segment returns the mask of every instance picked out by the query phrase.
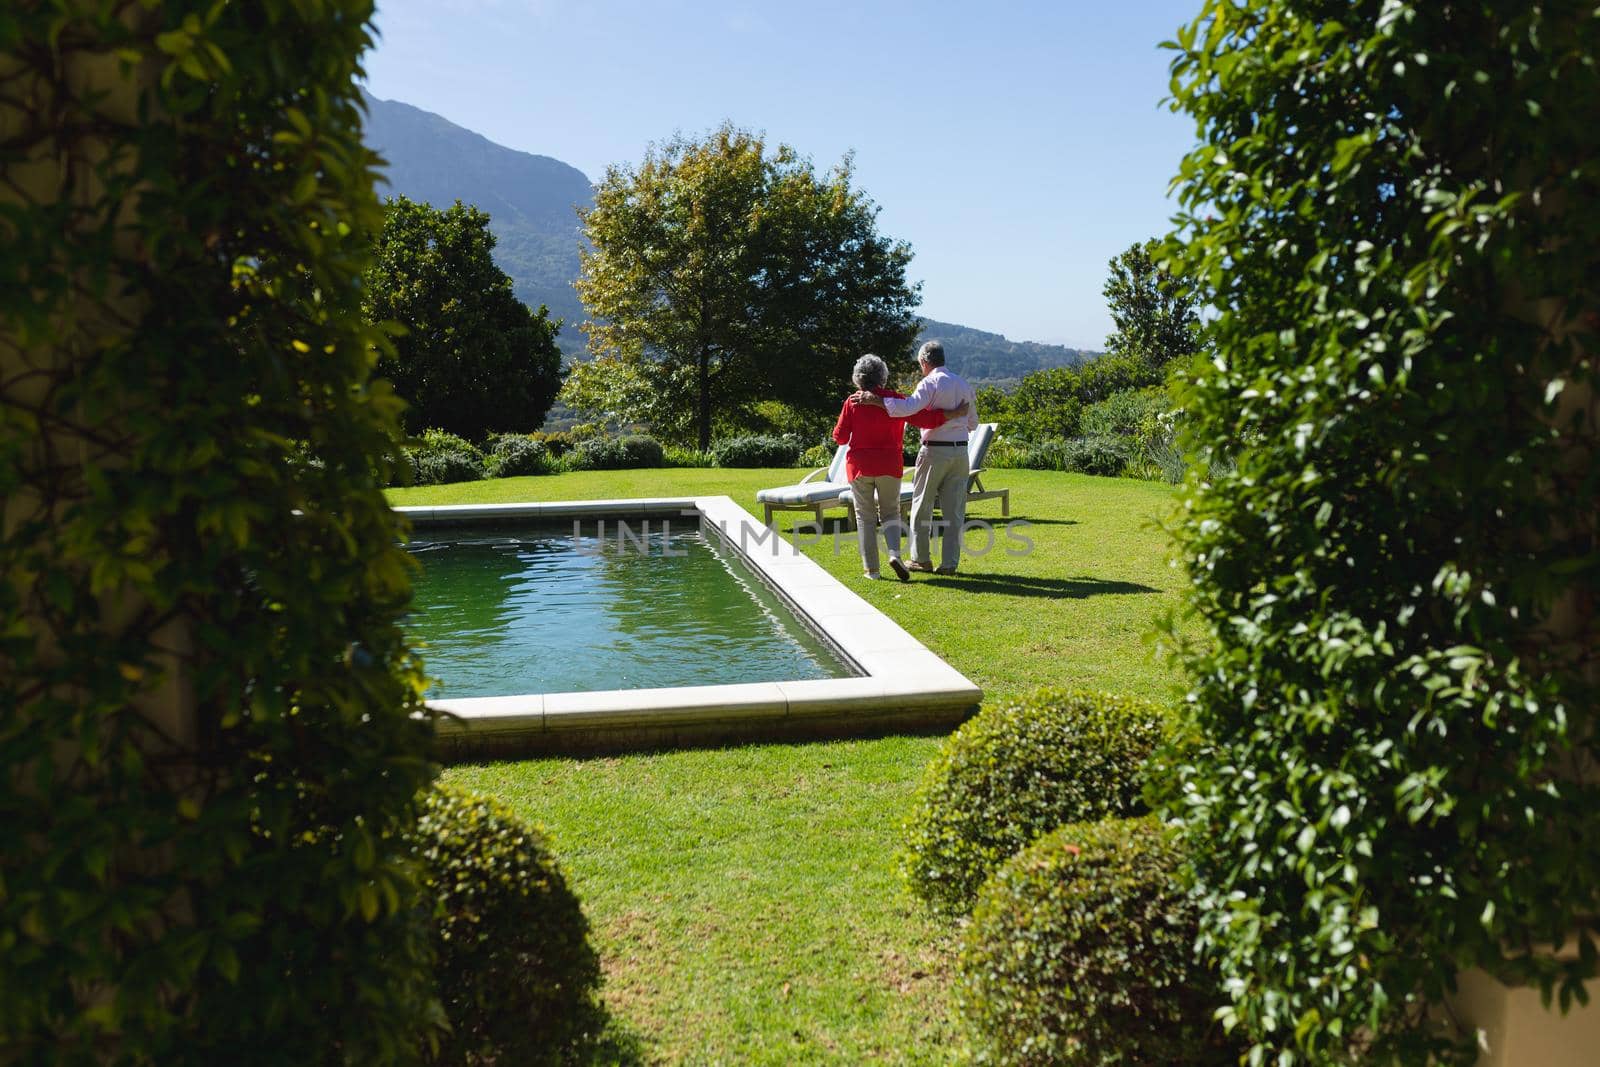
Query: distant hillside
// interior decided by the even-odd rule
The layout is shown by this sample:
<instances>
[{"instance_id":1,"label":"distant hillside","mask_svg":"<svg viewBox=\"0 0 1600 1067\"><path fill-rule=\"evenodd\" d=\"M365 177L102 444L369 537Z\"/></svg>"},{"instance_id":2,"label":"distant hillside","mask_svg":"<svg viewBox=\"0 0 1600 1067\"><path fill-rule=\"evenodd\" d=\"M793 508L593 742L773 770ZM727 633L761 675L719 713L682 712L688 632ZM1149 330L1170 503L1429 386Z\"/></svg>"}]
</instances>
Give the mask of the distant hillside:
<instances>
[{"instance_id":1,"label":"distant hillside","mask_svg":"<svg viewBox=\"0 0 1600 1067\"><path fill-rule=\"evenodd\" d=\"M919 341L938 340L944 344L947 360L951 368L976 385L993 384L1005 389L1013 386L1023 375L1036 370L1057 367L1075 367L1095 358L1101 353L1036 342L1012 341L1001 335L959 325L924 319Z\"/></svg>"},{"instance_id":2,"label":"distant hillside","mask_svg":"<svg viewBox=\"0 0 1600 1067\"><path fill-rule=\"evenodd\" d=\"M497 242L495 261L512 277L517 298L535 307L542 304L566 323L558 338L564 351L580 351L584 342L576 327L584 315L571 283L579 273L579 225L575 207L592 205L593 189L586 175L560 160L508 149L437 115L400 102L379 100L367 95L366 143L387 160L387 186L379 184L380 195L402 195L444 208L459 199L488 213Z\"/></svg>"}]
</instances>

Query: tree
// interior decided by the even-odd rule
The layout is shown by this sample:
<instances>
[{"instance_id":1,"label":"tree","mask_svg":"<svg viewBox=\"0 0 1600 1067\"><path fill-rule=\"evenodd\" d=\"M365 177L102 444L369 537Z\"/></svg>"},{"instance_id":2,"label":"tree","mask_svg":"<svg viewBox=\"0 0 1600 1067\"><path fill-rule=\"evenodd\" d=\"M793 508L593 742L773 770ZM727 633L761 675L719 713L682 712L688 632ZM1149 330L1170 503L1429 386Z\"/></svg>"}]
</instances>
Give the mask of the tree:
<instances>
[{"instance_id":1,"label":"tree","mask_svg":"<svg viewBox=\"0 0 1600 1067\"><path fill-rule=\"evenodd\" d=\"M374 323L394 321L406 328L377 367L409 406L403 418L411 434L435 427L478 441L490 432L537 430L562 384L561 356L554 339L560 324L551 321L544 307L535 313L513 296L511 279L492 260L495 239L486 213L458 202L443 210L402 197L390 200L372 264L365 276L364 314Z\"/></svg>"},{"instance_id":2,"label":"tree","mask_svg":"<svg viewBox=\"0 0 1600 1067\"><path fill-rule=\"evenodd\" d=\"M397 837L415 823L416 792L434 776L421 670L400 626L411 598L400 524L381 488L399 460L397 401L368 375L378 335L360 317L360 279L380 217L356 84L373 6L363 0L168 1L161 4L7 4L0 25L0 457L0 1045L0 1061L62 1064L389 1063L415 1058L420 1028L439 1021L413 865Z\"/></svg>"},{"instance_id":3,"label":"tree","mask_svg":"<svg viewBox=\"0 0 1600 1067\"><path fill-rule=\"evenodd\" d=\"M1128 356L1144 362L1152 371L1163 372L1175 361L1182 363L1199 350L1199 324L1190 286L1166 271L1158 260L1160 242L1154 240L1133 245L1109 262L1110 276L1103 290L1117 332L1107 335L1107 354L1115 356Z\"/></svg>"},{"instance_id":4,"label":"tree","mask_svg":"<svg viewBox=\"0 0 1600 1067\"><path fill-rule=\"evenodd\" d=\"M1543 988L1563 1008L1594 985L1600 892L1600 463L1595 334L1600 333L1600 185L1594 139L1600 14L1588 0L1503 3L1360 2L1329 8L1277 0L1214 5L1178 34L1172 80L1177 104L1197 119L1201 144L1182 164L1183 239L1171 251L1219 316L1208 328L1218 355L1186 369L1185 412L1202 456L1236 455L1238 469L1212 468L1177 519L1200 637L1183 655L1192 682L1172 814L1183 821L1202 907L1202 948L1218 961L1233 1001L1230 1015L1256 1039L1255 1063L1471 1062L1475 1044L1430 1008L1468 968ZM1570 957L1548 950L1569 938Z\"/></svg>"},{"instance_id":5,"label":"tree","mask_svg":"<svg viewBox=\"0 0 1600 1067\"><path fill-rule=\"evenodd\" d=\"M748 426L745 410L757 400L778 400L806 415L826 414L849 388L849 370L863 351L897 357L908 350L919 329L913 313L919 290L904 279L911 249L876 233L877 208L852 185L849 157L822 178L787 145L768 153L764 139L726 125L699 142L680 138L649 150L639 168L610 167L596 194L594 207L582 214L590 249L584 252L578 289L592 320L584 325L595 361L577 370L567 401L577 406L600 404L617 421L643 421L666 438L709 446L714 423Z\"/></svg>"}]
</instances>

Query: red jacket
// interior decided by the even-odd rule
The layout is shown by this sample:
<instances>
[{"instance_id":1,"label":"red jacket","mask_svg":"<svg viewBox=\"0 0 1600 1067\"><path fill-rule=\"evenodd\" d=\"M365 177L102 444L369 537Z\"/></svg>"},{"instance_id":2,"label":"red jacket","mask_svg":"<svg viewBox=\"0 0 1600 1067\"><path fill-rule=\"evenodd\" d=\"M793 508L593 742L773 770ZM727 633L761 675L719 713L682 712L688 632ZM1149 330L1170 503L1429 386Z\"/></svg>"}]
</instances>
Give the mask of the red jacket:
<instances>
[{"instance_id":1,"label":"red jacket","mask_svg":"<svg viewBox=\"0 0 1600 1067\"><path fill-rule=\"evenodd\" d=\"M920 428L935 428L947 420L942 410L929 408L903 419L891 417L883 408L873 405L859 405L851 398L846 398L832 437L839 445L848 445L846 473L849 481L861 476L884 476L901 477L903 473L903 438L905 425L909 423ZM887 389L873 389L874 393L881 397L903 398L903 394Z\"/></svg>"}]
</instances>

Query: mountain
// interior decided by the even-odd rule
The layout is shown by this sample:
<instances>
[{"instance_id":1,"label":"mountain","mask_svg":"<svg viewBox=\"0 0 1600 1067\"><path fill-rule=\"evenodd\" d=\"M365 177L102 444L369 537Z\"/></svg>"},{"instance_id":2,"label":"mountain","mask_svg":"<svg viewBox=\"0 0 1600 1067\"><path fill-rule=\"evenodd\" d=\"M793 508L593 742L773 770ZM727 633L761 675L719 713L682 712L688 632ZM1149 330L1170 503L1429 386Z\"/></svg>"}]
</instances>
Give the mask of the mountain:
<instances>
[{"instance_id":1,"label":"mountain","mask_svg":"<svg viewBox=\"0 0 1600 1067\"><path fill-rule=\"evenodd\" d=\"M1076 367L1097 357L1100 353L1029 341L1012 341L1001 335L959 325L923 318L919 342L936 339L944 344L949 366L975 385L995 385L1005 389L1014 386L1022 376L1032 371L1056 367Z\"/></svg>"},{"instance_id":2,"label":"mountain","mask_svg":"<svg viewBox=\"0 0 1600 1067\"><path fill-rule=\"evenodd\" d=\"M583 341L575 326L585 317L572 285L579 272L579 224L575 208L593 204L593 187L584 173L556 159L506 148L432 113L400 102L380 100L367 94L366 144L385 158L387 185L379 183L380 196L398 195L444 207L459 199L488 213L497 242L494 259L512 279L516 296L531 306L547 305L552 316L566 321L557 339L566 352L582 351Z\"/></svg>"},{"instance_id":3,"label":"mountain","mask_svg":"<svg viewBox=\"0 0 1600 1067\"><path fill-rule=\"evenodd\" d=\"M593 187L584 173L556 159L510 149L434 114L401 102L381 100L368 95L365 141L387 161L380 195L398 195L444 207L458 199L488 212L497 242L495 260L512 279L517 297L532 306L544 305L565 323L556 341L569 356L582 356L585 341L576 327L585 317L572 283L578 276L581 232L575 209L593 205ZM1001 335L925 318L922 339L938 338L946 344L951 366L976 384L1010 385L1028 372L1046 367L1077 365L1096 355L1056 345L1011 341Z\"/></svg>"}]
</instances>

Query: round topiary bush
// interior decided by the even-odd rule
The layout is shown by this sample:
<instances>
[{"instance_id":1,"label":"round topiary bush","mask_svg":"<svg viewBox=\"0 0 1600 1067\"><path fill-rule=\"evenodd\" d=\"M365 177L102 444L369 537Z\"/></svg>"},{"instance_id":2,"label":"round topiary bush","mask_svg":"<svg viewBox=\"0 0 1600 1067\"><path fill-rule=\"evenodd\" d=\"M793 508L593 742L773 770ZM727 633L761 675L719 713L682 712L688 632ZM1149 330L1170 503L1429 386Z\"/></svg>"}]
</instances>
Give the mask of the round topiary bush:
<instances>
[{"instance_id":1,"label":"round topiary bush","mask_svg":"<svg viewBox=\"0 0 1600 1067\"><path fill-rule=\"evenodd\" d=\"M571 453L569 463L572 470L600 470L658 468L664 466L665 456L661 444L652 437L641 435L629 435L618 438L590 438L581 442Z\"/></svg>"},{"instance_id":2,"label":"round topiary bush","mask_svg":"<svg viewBox=\"0 0 1600 1067\"><path fill-rule=\"evenodd\" d=\"M980 891L957 965L955 999L983 1061L1009 1065L1218 1064L1237 1062L1240 1050L1228 1041L1213 1013L1225 1001L1213 971L1194 961L1198 916L1180 881L1183 853L1152 817L1065 826L1049 834L1001 866Z\"/></svg>"},{"instance_id":3,"label":"round topiary bush","mask_svg":"<svg viewBox=\"0 0 1600 1067\"><path fill-rule=\"evenodd\" d=\"M442 1064L563 1063L597 1017L594 995L600 982L598 959L588 940L588 922L541 835L494 800L443 787L425 794L412 846L422 869L422 883L435 908L438 993L451 1028L431 1062Z\"/></svg>"},{"instance_id":4,"label":"round topiary bush","mask_svg":"<svg viewBox=\"0 0 1600 1067\"><path fill-rule=\"evenodd\" d=\"M956 731L928 768L905 826L901 870L913 893L943 913L967 911L980 885L999 864L1044 834L1066 823L1142 813L1141 793L1147 760L1164 735L1163 710L1147 702L1114 695L1042 689L1027 697L990 705Z\"/></svg>"},{"instance_id":5,"label":"round topiary bush","mask_svg":"<svg viewBox=\"0 0 1600 1067\"><path fill-rule=\"evenodd\" d=\"M804 448L799 438L791 436L741 435L715 443L711 451L716 466L726 468L751 468L794 467L798 465Z\"/></svg>"},{"instance_id":6,"label":"round topiary bush","mask_svg":"<svg viewBox=\"0 0 1600 1067\"><path fill-rule=\"evenodd\" d=\"M504 434L495 437L484 465L484 474L491 478L549 474L554 468L553 459L545 444L529 436L517 434Z\"/></svg>"}]
</instances>

